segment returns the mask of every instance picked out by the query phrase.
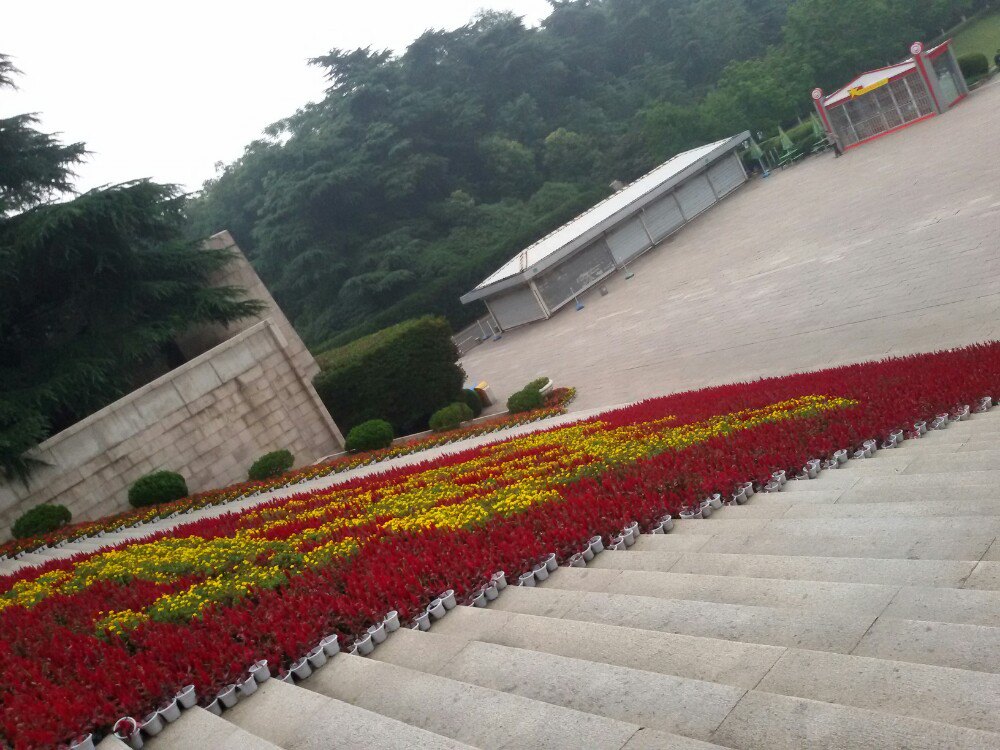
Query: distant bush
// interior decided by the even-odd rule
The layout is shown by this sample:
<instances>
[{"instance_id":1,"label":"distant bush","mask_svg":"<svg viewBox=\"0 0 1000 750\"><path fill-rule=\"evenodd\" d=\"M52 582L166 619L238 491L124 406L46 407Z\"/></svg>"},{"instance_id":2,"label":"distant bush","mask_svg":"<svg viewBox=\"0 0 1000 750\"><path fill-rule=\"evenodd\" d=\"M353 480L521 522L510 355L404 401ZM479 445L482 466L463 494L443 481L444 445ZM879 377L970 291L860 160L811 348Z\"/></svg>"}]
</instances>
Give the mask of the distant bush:
<instances>
[{"instance_id":1,"label":"distant bush","mask_svg":"<svg viewBox=\"0 0 1000 750\"><path fill-rule=\"evenodd\" d=\"M543 387L549 382L549 377L540 377L530 382L526 385L524 389L540 390Z\"/></svg>"},{"instance_id":2,"label":"distant bush","mask_svg":"<svg viewBox=\"0 0 1000 750\"><path fill-rule=\"evenodd\" d=\"M507 403L508 410L511 414L515 414L529 411L540 408L543 404L544 399L540 392L537 388L526 387L523 389L513 394L508 398Z\"/></svg>"},{"instance_id":3,"label":"distant bush","mask_svg":"<svg viewBox=\"0 0 1000 750\"><path fill-rule=\"evenodd\" d=\"M432 415L429 421L430 429L436 432L442 432L455 429L461 425L461 423L469 420L473 418L473 410L465 403L456 402L439 410Z\"/></svg>"},{"instance_id":4,"label":"distant bush","mask_svg":"<svg viewBox=\"0 0 1000 750\"><path fill-rule=\"evenodd\" d=\"M12 527L12 534L14 538L19 539L45 534L54 531L71 520L71 513L65 506L53 504L42 504L28 510L17 519Z\"/></svg>"},{"instance_id":5,"label":"distant bush","mask_svg":"<svg viewBox=\"0 0 1000 750\"><path fill-rule=\"evenodd\" d=\"M257 459L251 466L248 473L248 480L253 481L261 481L279 476L293 467L294 463L294 456L288 450L282 449L265 454Z\"/></svg>"},{"instance_id":6,"label":"distant bush","mask_svg":"<svg viewBox=\"0 0 1000 750\"><path fill-rule=\"evenodd\" d=\"M394 433L392 425L387 421L380 419L372 419L357 425L350 430L346 439L345 447L349 452L370 451L389 447L393 443Z\"/></svg>"},{"instance_id":7,"label":"distant bush","mask_svg":"<svg viewBox=\"0 0 1000 750\"><path fill-rule=\"evenodd\" d=\"M989 69L989 61L986 55L982 53L971 53L958 57L958 63L963 75L966 79L974 79L985 75Z\"/></svg>"},{"instance_id":8,"label":"distant bush","mask_svg":"<svg viewBox=\"0 0 1000 750\"><path fill-rule=\"evenodd\" d=\"M166 503L186 497L189 493L184 477L175 472L161 470L142 477L135 481L130 488L128 494L129 503L136 508Z\"/></svg>"},{"instance_id":9,"label":"distant bush","mask_svg":"<svg viewBox=\"0 0 1000 750\"><path fill-rule=\"evenodd\" d=\"M461 393L461 400L472 410L473 418L480 416L483 410L483 403L478 393L472 389L464 389Z\"/></svg>"},{"instance_id":10,"label":"distant bush","mask_svg":"<svg viewBox=\"0 0 1000 750\"><path fill-rule=\"evenodd\" d=\"M452 400L461 389L465 376L458 362L459 354L451 338L451 329L445 319L428 316L398 324L339 348L318 354L316 358L323 371L314 380L316 389L334 418L343 429L349 429L370 419L386 419L398 434L421 430L434 410Z\"/></svg>"}]
</instances>

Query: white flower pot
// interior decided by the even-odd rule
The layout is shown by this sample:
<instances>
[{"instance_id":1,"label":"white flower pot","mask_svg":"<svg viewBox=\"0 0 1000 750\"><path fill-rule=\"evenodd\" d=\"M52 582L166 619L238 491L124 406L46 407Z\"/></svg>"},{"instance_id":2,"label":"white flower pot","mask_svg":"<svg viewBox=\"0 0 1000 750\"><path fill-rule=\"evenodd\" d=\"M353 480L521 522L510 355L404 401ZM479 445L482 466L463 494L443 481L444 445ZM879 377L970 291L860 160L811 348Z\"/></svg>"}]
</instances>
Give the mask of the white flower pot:
<instances>
[{"instance_id":1,"label":"white flower pot","mask_svg":"<svg viewBox=\"0 0 1000 750\"><path fill-rule=\"evenodd\" d=\"M280 677L279 676L279 681L289 684L294 684L294 675L290 670Z\"/></svg>"},{"instance_id":2,"label":"white flower pot","mask_svg":"<svg viewBox=\"0 0 1000 750\"><path fill-rule=\"evenodd\" d=\"M662 523L658 523L649 529L648 533L652 535L661 535L664 533Z\"/></svg>"},{"instance_id":3,"label":"white flower pot","mask_svg":"<svg viewBox=\"0 0 1000 750\"><path fill-rule=\"evenodd\" d=\"M457 602L454 590L450 589L440 594L440 599L446 610L453 609L457 604Z\"/></svg>"},{"instance_id":4,"label":"white flower pot","mask_svg":"<svg viewBox=\"0 0 1000 750\"><path fill-rule=\"evenodd\" d=\"M536 584L536 580L533 571L523 573L519 575L518 585L524 587L534 587Z\"/></svg>"},{"instance_id":5,"label":"white flower pot","mask_svg":"<svg viewBox=\"0 0 1000 750\"><path fill-rule=\"evenodd\" d=\"M713 513L713 509L710 503L702 505L700 509L703 519L709 518Z\"/></svg>"},{"instance_id":6,"label":"white flower pot","mask_svg":"<svg viewBox=\"0 0 1000 750\"><path fill-rule=\"evenodd\" d=\"M430 616L428 612L424 612L414 617L414 622L421 631L428 631L431 625L430 620Z\"/></svg>"},{"instance_id":7,"label":"white flower pot","mask_svg":"<svg viewBox=\"0 0 1000 750\"><path fill-rule=\"evenodd\" d=\"M691 520L696 518L696 511L688 509L684 509L680 511L680 516L682 520ZM700 518L700 508L698 512Z\"/></svg>"},{"instance_id":8,"label":"white flower pot","mask_svg":"<svg viewBox=\"0 0 1000 750\"><path fill-rule=\"evenodd\" d=\"M196 704L197 698L194 684L183 687L175 696L178 702L183 708L188 709L193 708Z\"/></svg>"},{"instance_id":9,"label":"white flower pot","mask_svg":"<svg viewBox=\"0 0 1000 750\"><path fill-rule=\"evenodd\" d=\"M291 673L299 680L303 680L309 677L312 673L312 669L306 657L302 657L291 664L290 669Z\"/></svg>"},{"instance_id":10,"label":"white flower pot","mask_svg":"<svg viewBox=\"0 0 1000 750\"><path fill-rule=\"evenodd\" d=\"M484 594L487 601L493 601L497 599L499 595L499 591L494 582L484 588Z\"/></svg>"},{"instance_id":11,"label":"white flower pot","mask_svg":"<svg viewBox=\"0 0 1000 750\"><path fill-rule=\"evenodd\" d=\"M174 698L163 706L158 709L159 714L167 723L171 723L180 718L181 712L176 698Z\"/></svg>"},{"instance_id":12,"label":"white flower pot","mask_svg":"<svg viewBox=\"0 0 1000 750\"><path fill-rule=\"evenodd\" d=\"M487 601L485 591L482 590L475 593L471 600L473 606L482 608L486 607Z\"/></svg>"},{"instance_id":13,"label":"white flower pot","mask_svg":"<svg viewBox=\"0 0 1000 750\"><path fill-rule=\"evenodd\" d=\"M254 678L257 683L262 683L270 678L270 672L268 668L268 663L266 659L260 660L250 667L249 671L250 675Z\"/></svg>"},{"instance_id":14,"label":"white flower pot","mask_svg":"<svg viewBox=\"0 0 1000 750\"><path fill-rule=\"evenodd\" d=\"M321 640L320 644L323 648L325 653L330 657L331 657L339 653L340 649L338 637L334 634L330 634Z\"/></svg>"},{"instance_id":15,"label":"white flower pot","mask_svg":"<svg viewBox=\"0 0 1000 750\"><path fill-rule=\"evenodd\" d=\"M92 734L88 733L79 737L69 744L69 750L95 750L95 747Z\"/></svg>"},{"instance_id":16,"label":"white flower pot","mask_svg":"<svg viewBox=\"0 0 1000 750\"><path fill-rule=\"evenodd\" d=\"M307 653L306 657L311 668L315 670L323 666L327 661L327 657L322 646L323 645L317 645Z\"/></svg>"},{"instance_id":17,"label":"white flower pot","mask_svg":"<svg viewBox=\"0 0 1000 750\"><path fill-rule=\"evenodd\" d=\"M804 471L808 479L816 479L819 471L819 466L808 464L804 467Z\"/></svg>"},{"instance_id":18,"label":"white flower pot","mask_svg":"<svg viewBox=\"0 0 1000 750\"><path fill-rule=\"evenodd\" d=\"M716 493L711 496L707 501L713 510L721 509L723 504L721 494Z\"/></svg>"},{"instance_id":19,"label":"white flower pot","mask_svg":"<svg viewBox=\"0 0 1000 750\"><path fill-rule=\"evenodd\" d=\"M387 638L385 625L384 622L369 627L367 631L376 645L384 642Z\"/></svg>"},{"instance_id":20,"label":"white flower pot","mask_svg":"<svg viewBox=\"0 0 1000 750\"><path fill-rule=\"evenodd\" d=\"M752 498L755 492L754 486L752 482L746 482L741 485L741 488L745 491L747 499Z\"/></svg>"},{"instance_id":21,"label":"white flower pot","mask_svg":"<svg viewBox=\"0 0 1000 750\"><path fill-rule=\"evenodd\" d=\"M737 491L733 493L732 499L737 505L741 505L747 503L747 498L745 489L741 486Z\"/></svg>"},{"instance_id":22,"label":"white flower pot","mask_svg":"<svg viewBox=\"0 0 1000 750\"><path fill-rule=\"evenodd\" d=\"M431 601L427 608L427 611L434 620L443 618L447 611L441 599L438 598Z\"/></svg>"},{"instance_id":23,"label":"white flower pot","mask_svg":"<svg viewBox=\"0 0 1000 750\"><path fill-rule=\"evenodd\" d=\"M588 543L582 550L581 553L585 561L588 562L594 559L595 555L593 550Z\"/></svg>"},{"instance_id":24,"label":"white flower pot","mask_svg":"<svg viewBox=\"0 0 1000 750\"><path fill-rule=\"evenodd\" d=\"M670 515L665 515L661 521L661 523L664 533L669 533L674 527L674 518Z\"/></svg>"},{"instance_id":25,"label":"white flower pot","mask_svg":"<svg viewBox=\"0 0 1000 750\"><path fill-rule=\"evenodd\" d=\"M370 655L374 650L375 645L372 640L371 635L366 633L362 638L358 639L356 643L359 655L364 656Z\"/></svg>"},{"instance_id":26,"label":"white flower pot","mask_svg":"<svg viewBox=\"0 0 1000 750\"><path fill-rule=\"evenodd\" d=\"M135 750L141 750L143 743L139 724L133 717L127 716L118 720L113 727L112 732L115 738L123 742ZM221 715L221 708L219 708L217 715ZM212 702L217 704L217 700Z\"/></svg>"},{"instance_id":27,"label":"white flower pot","mask_svg":"<svg viewBox=\"0 0 1000 750\"><path fill-rule=\"evenodd\" d=\"M957 421L967 421L970 417L970 405L963 405L957 412Z\"/></svg>"},{"instance_id":28,"label":"white flower pot","mask_svg":"<svg viewBox=\"0 0 1000 750\"><path fill-rule=\"evenodd\" d=\"M387 632L394 632L399 629L400 625L398 617L398 611L392 610L386 614L383 621Z\"/></svg>"},{"instance_id":29,"label":"white flower pot","mask_svg":"<svg viewBox=\"0 0 1000 750\"><path fill-rule=\"evenodd\" d=\"M787 476L785 470L780 470L772 473L772 479L777 481L780 485L784 485L787 481Z\"/></svg>"},{"instance_id":30,"label":"white flower pot","mask_svg":"<svg viewBox=\"0 0 1000 750\"><path fill-rule=\"evenodd\" d=\"M589 544L590 548L594 554L600 553L604 550L603 539L599 536L595 536L590 539Z\"/></svg>"},{"instance_id":31,"label":"white flower pot","mask_svg":"<svg viewBox=\"0 0 1000 750\"><path fill-rule=\"evenodd\" d=\"M834 452L834 458L838 464L843 464L847 462L849 457L847 449L840 449Z\"/></svg>"},{"instance_id":32,"label":"white flower pot","mask_svg":"<svg viewBox=\"0 0 1000 750\"><path fill-rule=\"evenodd\" d=\"M499 592L508 586L506 576L504 571L498 571L494 573L491 579L496 587Z\"/></svg>"},{"instance_id":33,"label":"white flower pot","mask_svg":"<svg viewBox=\"0 0 1000 750\"><path fill-rule=\"evenodd\" d=\"M629 531L636 537L636 538L641 535L641 530L638 521L633 521L624 528Z\"/></svg>"},{"instance_id":34,"label":"white flower pot","mask_svg":"<svg viewBox=\"0 0 1000 750\"><path fill-rule=\"evenodd\" d=\"M156 736L163 730L164 724L162 719L158 713L154 711L146 716L143 720L141 726L143 731L149 736ZM235 705L235 696L232 701Z\"/></svg>"},{"instance_id":35,"label":"white flower pot","mask_svg":"<svg viewBox=\"0 0 1000 750\"><path fill-rule=\"evenodd\" d=\"M542 581L546 580L549 576L549 572L545 563L540 563L535 565L533 569L533 573L537 581Z\"/></svg>"},{"instance_id":36,"label":"white flower pot","mask_svg":"<svg viewBox=\"0 0 1000 750\"><path fill-rule=\"evenodd\" d=\"M545 559L544 563L548 572L553 572L557 569L558 565L558 561L555 553L550 553Z\"/></svg>"},{"instance_id":37,"label":"white flower pot","mask_svg":"<svg viewBox=\"0 0 1000 750\"><path fill-rule=\"evenodd\" d=\"M767 493L781 492L781 483L777 480L773 479L768 482L764 489L764 490Z\"/></svg>"},{"instance_id":38,"label":"white flower pot","mask_svg":"<svg viewBox=\"0 0 1000 750\"><path fill-rule=\"evenodd\" d=\"M238 690L240 695L246 697L255 693L258 688L258 684L253 675L250 675L238 683Z\"/></svg>"},{"instance_id":39,"label":"white flower pot","mask_svg":"<svg viewBox=\"0 0 1000 750\"><path fill-rule=\"evenodd\" d=\"M631 528L627 528L622 531L621 537L626 547L631 547L635 542L635 536L634 532Z\"/></svg>"},{"instance_id":40,"label":"white flower pot","mask_svg":"<svg viewBox=\"0 0 1000 750\"><path fill-rule=\"evenodd\" d=\"M582 554L578 553L572 555L570 559L570 567L582 568L586 568L586 562L584 559Z\"/></svg>"}]
</instances>

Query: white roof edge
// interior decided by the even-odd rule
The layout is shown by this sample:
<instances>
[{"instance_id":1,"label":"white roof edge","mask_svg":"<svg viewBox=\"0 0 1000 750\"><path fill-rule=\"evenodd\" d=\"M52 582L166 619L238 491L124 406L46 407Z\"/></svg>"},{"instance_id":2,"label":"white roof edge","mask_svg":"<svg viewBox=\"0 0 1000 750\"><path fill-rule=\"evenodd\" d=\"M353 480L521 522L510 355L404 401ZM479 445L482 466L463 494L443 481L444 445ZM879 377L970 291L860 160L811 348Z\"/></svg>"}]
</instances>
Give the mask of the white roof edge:
<instances>
[{"instance_id":1,"label":"white roof edge","mask_svg":"<svg viewBox=\"0 0 1000 750\"><path fill-rule=\"evenodd\" d=\"M639 178L618 192L614 193L540 239L518 253L468 293L460 298L464 303L482 297L481 291L507 280L519 277L531 267L568 246L584 234L594 229L648 195L702 160L725 146L735 147L750 136L749 131L702 146L678 154Z\"/></svg>"}]
</instances>

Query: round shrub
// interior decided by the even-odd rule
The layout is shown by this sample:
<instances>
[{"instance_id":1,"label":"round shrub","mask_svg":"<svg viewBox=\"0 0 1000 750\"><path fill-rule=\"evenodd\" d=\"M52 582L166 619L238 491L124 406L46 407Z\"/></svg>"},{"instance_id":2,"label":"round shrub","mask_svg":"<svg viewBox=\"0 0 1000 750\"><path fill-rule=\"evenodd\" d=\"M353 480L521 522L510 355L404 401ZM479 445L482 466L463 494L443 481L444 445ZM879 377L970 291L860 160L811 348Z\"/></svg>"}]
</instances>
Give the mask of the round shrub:
<instances>
[{"instance_id":1,"label":"round shrub","mask_svg":"<svg viewBox=\"0 0 1000 750\"><path fill-rule=\"evenodd\" d=\"M535 388L527 387L513 394L508 398L507 405L508 411L512 414L522 413L540 408L543 404L544 399L539 390Z\"/></svg>"},{"instance_id":2,"label":"round shrub","mask_svg":"<svg viewBox=\"0 0 1000 750\"><path fill-rule=\"evenodd\" d=\"M175 472L161 470L144 476L135 481L130 488L128 494L129 503L134 507L138 508L170 502L186 497L189 493L184 477Z\"/></svg>"},{"instance_id":3,"label":"round shrub","mask_svg":"<svg viewBox=\"0 0 1000 750\"><path fill-rule=\"evenodd\" d=\"M986 55L982 53L972 53L963 55L958 58L958 63L962 73L966 79L970 79L985 75L989 69L989 61Z\"/></svg>"},{"instance_id":4,"label":"round shrub","mask_svg":"<svg viewBox=\"0 0 1000 750\"><path fill-rule=\"evenodd\" d=\"M393 426L387 421L379 419L373 419L362 423L356 426L349 431L346 441L345 448L350 452L368 451L390 447L394 438Z\"/></svg>"},{"instance_id":5,"label":"round shrub","mask_svg":"<svg viewBox=\"0 0 1000 750\"><path fill-rule=\"evenodd\" d=\"M265 454L257 459L251 466L248 473L248 480L253 481L262 481L279 476L293 467L295 457L288 450L282 449Z\"/></svg>"},{"instance_id":6,"label":"round shrub","mask_svg":"<svg viewBox=\"0 0 1000 750\"><path fill-rule=\"evenodd\" d=\"M432 415L429 422L430 428L436 432L442 432L455 429L463 422L467 421L473 418L473 410L465 403L455 402L439 410Z\"/></svg>"},{"instance_id":7,"label":"round shrub","mask_svg":"<svg viewBox=\"0 0 1000 750\"><path fill-rule=\"evenodd\" d=\"M524 388L524 390L541 390L549 381L549 377L540 377L528 383Z\"/></svg>"},{"instance_id":8,"label":"round shrub","mask_svg":"<svg viewBox=\"0 0 1000 750\"><path fill-rule=\"evenodd\" d=\"M48 533L57 529L71 520L71 513L65 506L52 504L42 504L28 510L17 519L12 527L12 534L14 538L21 539Z\"/></svg>"},{"instance_id":9,"label":"round shrub","mask_svg":"<svg viewBox=\"0 0 1000 750\"><path fill-rule=\"evenodd\" d=\"M461 400L472 410L473 418L480 416L483 410L483 403L477 391L470 389L464 389L461 393Z\"/></svg>"}]
</instances>

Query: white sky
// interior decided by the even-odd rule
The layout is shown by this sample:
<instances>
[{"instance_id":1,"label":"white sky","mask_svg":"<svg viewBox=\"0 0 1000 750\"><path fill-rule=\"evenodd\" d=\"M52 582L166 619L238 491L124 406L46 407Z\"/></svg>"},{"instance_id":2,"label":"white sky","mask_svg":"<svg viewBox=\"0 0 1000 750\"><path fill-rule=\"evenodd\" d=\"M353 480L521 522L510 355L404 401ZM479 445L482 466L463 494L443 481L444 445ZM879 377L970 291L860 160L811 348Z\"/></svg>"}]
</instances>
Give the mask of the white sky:
<instances>
[{"instance_id":1,"label":"white sky","mask_svg":"<svg viewBox=\"0 0 1000 750\"><path fill-rule=\"evenodd\" d=\"M66 142L84 141L93 155L78 170L78 190L143 177L180 184L192 190L214 174L216 161L230 162L269 124L322 97L325 86L321 70L305 62L334 48L375 47L401 51L427 28L454 28L467 23L481 7L515 11L533 26L550 11L546 0L364 0L360 2L284 0L280 2L201 0L145 2L114 0L50 0L5 6L0 31L0 51L10 55L21 72L18 91L0 90L0 116L31 112L41 113L41 130L60 133Z\"/></svg>"}]
</instances>

